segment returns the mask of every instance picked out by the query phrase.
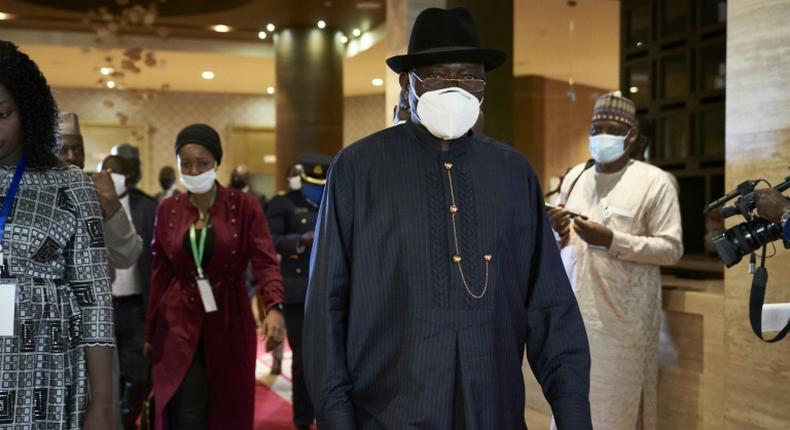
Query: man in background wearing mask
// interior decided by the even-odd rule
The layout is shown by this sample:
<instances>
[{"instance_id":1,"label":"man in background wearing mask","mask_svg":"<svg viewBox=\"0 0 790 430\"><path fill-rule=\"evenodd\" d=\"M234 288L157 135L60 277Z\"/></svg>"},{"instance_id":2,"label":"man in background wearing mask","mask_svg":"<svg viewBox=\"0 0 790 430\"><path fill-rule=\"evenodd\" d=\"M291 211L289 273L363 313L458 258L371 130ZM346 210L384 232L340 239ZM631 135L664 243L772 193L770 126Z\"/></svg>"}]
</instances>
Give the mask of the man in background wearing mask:
<instances>
[{"instance_id":1,"label":"man in background wearing mask","mask_svg":"<svg viewBox=\"0 0 790 430\"><path fill-rule=\"evenodd\" d=\"M319 428L357 428L524 429L525 395L522 372L525 345L529 360L562 429L591 430L589 402L589 354L583 322L546 216L540 184L530 164L512 147L473 131L485 95L486 73L503 64L507 56L500 50L482 48L472 15L465 9L431 9L422 10L414 24L407 54L387 59L388 66L400 76L401 88L409 94L411 119L402 125L386 128L342 150L332 165L317 224L305 310L304 341L305 378L316 412Z\"/></svg>"},{"instance_id":2,"label":"man in background wearing mask","mask_svg":"<svg viewBox=\"0 0 790 430\"><path fill-rule=\"evenodd\" d=\"M265 213L268 204L266 196L255 192L250 185L250 172L248 167L244 164L240 164L233 169L230 180L230 187L253 195L258 199Z\"/></svg>"},{"instance_id":3,"label":"man in background wearing mask","mask_svg":"<svg viewBox=\"0 0 790 430\"><path fill-rule=\"evenodd\" d=\"M114 269L112 286L113 304L116 321L116 339L120 370L121 410L123 428L127 430L136 429L136 420L140 412L148 391L148 368L143 352L146 305L145 296L150 288L151 266L150 249L144 245L144 250L139 257L137 263L126 269ZM110 155L102 162L101 170L110 174L124 214L141 232L153 226L155 212L156 202L146 196L142 197L127 185L135 171L134 164L120 156ZM134 200L136 210L132 210Z\"/></svg>"},{"instance_id":4,"label":"man in background wearing mask","mask_svg":"<svg viewBox=\"0 0 790 430\"><path fill-rule=\"evenodd\" d=\"M318 154L309 154L298 157L297 167L290 170L289 174L297 172L301 180L299 184L289 178L289 187L299 186L284 195L277 196L271 200L267 214L272 237L278 254L282 256L281 265L286 299L285 306L285 318L289 343L293 351L292 373L293 393L294 423L299 430L311 428L315 415L304 381L302 353L302 335L304 316L304 304L308 281L310 257L314 236L314 231L331 157Z\"/></svg>"},{"instance_id":5,"label":"man in background wearing mask","mask_svg":"<svg viewBox=\"0 0 790 430\"><path fill-rule=\"evenodd\" d=\"M658 168L630 158L629 154L639 135L633 102L614 92L602 96L596 101L590 131L589 148L595 163L593 169L581 164L569 171L561 189L559 202L566 208L550 210L549 214L559 239L564 264L577 296L589 338L592 361L590 398L594 427L610 430L650 430L656 427L657 350L661 309L661 288L660 265L674 265L683 254L681 222L677 193L671 175ZM569 211L585 215L589 219L571 218Z\"/></svg>"},{"instance_id":6,"label":"man in background wearing mask","mask_svg":"<svg viewBox=\"0 0 790 430\"><path fill-rule=\"evenodd\" d=\"M159 173L159 183L162 190L153 197L158 203L171 196L180 194L180 191L176 187L176 173L174 168L170 166L163 166Z\"/></svg>"},{"instance_id":7,"label":"man in background wearing mask","mask_svg":"<svg viewBox=\"0 0 790 430\"><path fill-rule=\"evenodd\" d=\"M143 240L137 233L128 218L123 211L111 177L108 172L102 171L92 176L98 193L104 218L105 243L110 264L116 268L128 268L135 264L143 249ZM61 162L74 165L81 169L85 168L85 154L83 138L80 131L78 116L74 113L65 112L60 114L60 126L62 141L61 151L59 157Z\"/></svg>"},{"instance_id":8,"label":"man in background wearing mask","mask_svg":"<svg viewBox=\"0 0 790 430\"><path fill-rule=\"evenodd\" d=\"M147 394L147 367L143 353L145 319L152 272L152 254L151 243L153 239L155 219L158 202L136 187L142 177L142 168L138 147L128 144L114 146L111 152L123 161L125 167L125 189L119 194L120 200L126 214L143 240L143 249L135 265L126 271L117 271L116 280L113 284L113 302L117 318L116 327L122 386L122 414L125 430L135 429L135 423Z\"/></svg>"}]
</instances>

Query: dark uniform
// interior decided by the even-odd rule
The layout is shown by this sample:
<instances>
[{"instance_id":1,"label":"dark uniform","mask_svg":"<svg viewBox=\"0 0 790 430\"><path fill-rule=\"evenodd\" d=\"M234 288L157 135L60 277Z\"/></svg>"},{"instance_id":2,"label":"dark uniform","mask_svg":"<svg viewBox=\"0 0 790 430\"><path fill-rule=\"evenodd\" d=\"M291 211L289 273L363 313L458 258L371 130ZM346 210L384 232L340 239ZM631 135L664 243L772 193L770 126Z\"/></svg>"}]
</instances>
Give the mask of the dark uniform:
<instances>
[{"instance_id":1,"label":"dark uniform","mask_svg":"<svg viewBox=\"0 0 790 430\"><path fill-rule=\"evenodd\" d=\"M285 316L288 340L293 352L292 370L294 419L297 428L308 428L314 420L314 411L303 378L302 353L302 332L304 316L304 305L307 287L311 249L303 243L302 236L312 234L316 224L320 202L320 195L315 192L317 186L322 190L326 180L326 174L331 158L325 155L301 156L298 162L304 166L302 176L303 188L274 197L268 204L267 213L269 225L276 250L282 257L281 266L286 298L285 305Z\"/></svg>"}]
</instances>

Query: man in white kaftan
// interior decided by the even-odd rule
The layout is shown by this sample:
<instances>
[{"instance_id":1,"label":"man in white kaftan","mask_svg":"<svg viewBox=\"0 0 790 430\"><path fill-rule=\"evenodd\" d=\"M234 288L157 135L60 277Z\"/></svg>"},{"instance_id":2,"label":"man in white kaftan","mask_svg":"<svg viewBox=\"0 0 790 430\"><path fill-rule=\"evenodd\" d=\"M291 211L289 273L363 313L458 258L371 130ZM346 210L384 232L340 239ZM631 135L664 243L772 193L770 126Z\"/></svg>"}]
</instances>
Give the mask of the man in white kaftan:
<instances>
[{"instance_id":1,"label":"man in white kaftan","mask_svg":"<svg viewBox=\"0 0 790 430\"><path fill-rule=\"evenodd\" d=\"M591 130L590 149L596 163L587 169L584 164L572 168L563 182L558 202L566 209L549 211L553 225L559 237L563 262L576 294L589 338L592 362L590 398L594 428L606 430L652 430L656 428L657 351L661 309L661 287L660 266L675 264L683 253L681 220L676 187L670 174L646 163L629 159L628 148L635 140L636 134L633 103L614 93L602 96L596 104ZM570 212L584 215L589 219L571 218Z\"/></svg>"}]
</instances>

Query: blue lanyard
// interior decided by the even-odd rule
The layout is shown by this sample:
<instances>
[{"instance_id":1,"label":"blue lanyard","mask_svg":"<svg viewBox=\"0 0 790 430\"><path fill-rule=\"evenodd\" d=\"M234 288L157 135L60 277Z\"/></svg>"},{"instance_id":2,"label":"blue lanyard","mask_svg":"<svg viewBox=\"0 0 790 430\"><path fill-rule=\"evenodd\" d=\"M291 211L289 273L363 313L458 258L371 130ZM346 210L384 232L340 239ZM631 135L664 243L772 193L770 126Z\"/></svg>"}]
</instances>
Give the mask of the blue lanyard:
<instances>
[{"instance_id":1,"label":"blue lanyard","mask_svg":"<svg viewBox=\"0 0 790 430\"><path fill-rule=\"evenodd\" d=\"M0 250L2 250L2 243L4 239L4 233L6 224L11 211L12 205L27 164L27 157L23 155L17 166L11 183L9 187L0 212Z\"/></svg>"}]
</instances>

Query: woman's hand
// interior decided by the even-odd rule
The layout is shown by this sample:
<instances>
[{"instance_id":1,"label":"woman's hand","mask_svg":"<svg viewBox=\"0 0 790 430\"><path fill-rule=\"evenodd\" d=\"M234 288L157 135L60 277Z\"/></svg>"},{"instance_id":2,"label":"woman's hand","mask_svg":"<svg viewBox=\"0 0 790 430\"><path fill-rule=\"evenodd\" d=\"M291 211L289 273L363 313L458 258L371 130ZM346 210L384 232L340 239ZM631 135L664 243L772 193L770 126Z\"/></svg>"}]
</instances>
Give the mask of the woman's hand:
<instances>
[{"instance_id":1,"label":"woman's hand","mask_svg":"<svg viewBox=\"0 0 790 430\"><path fill-rule=\"evenodd\" d=\"M279 309L270 309L265 318L263 324L263 330L264 338L273 342L278 345L284 340L285 332L284 316Z\"/></svg>"},{"instance_id":2,"label":"woman's hand","mask_svg":"<svg viewBox=\"0 0 790 430\"><path fill-rule=\"evenodd\" d=\"M115 428L115 426L111 402L107 399L92 398L89 404L83 423L83 430L105 430Z\"/></svg>"}]
</instances>

